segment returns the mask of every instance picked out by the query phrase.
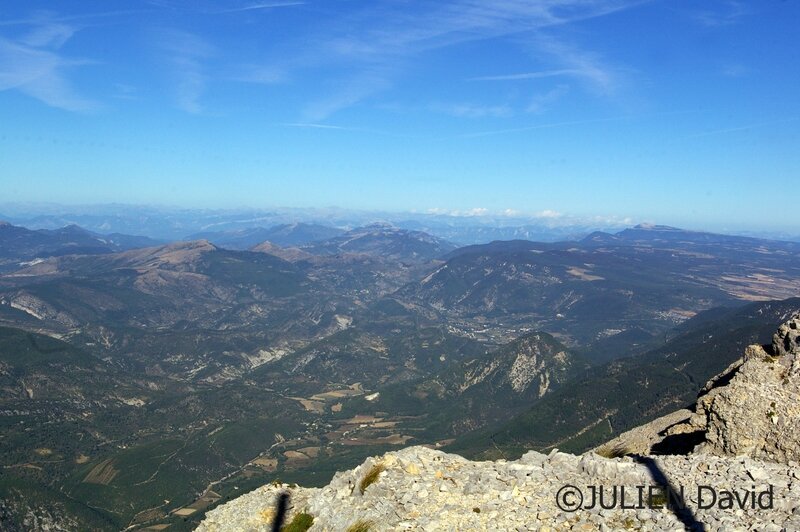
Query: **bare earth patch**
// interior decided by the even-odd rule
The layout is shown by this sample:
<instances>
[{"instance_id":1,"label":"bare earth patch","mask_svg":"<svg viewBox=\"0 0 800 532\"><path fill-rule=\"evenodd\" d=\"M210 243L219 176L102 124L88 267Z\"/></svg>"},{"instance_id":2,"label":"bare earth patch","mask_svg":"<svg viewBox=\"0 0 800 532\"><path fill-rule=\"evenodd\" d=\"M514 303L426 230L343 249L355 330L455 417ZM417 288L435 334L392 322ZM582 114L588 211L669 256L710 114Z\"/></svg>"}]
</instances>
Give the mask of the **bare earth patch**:
<instances>
[{"instance_id":1,"label":"bare earth patch","mask_svg":"<svg viewBox=\"0 0 800 532\"><path fill-rule=\"evenodd\" d=\"M252 465L253 464L257 466L266 471L271 472L276 470L278 463L278 459L261 457L252 461Z\"/></svg>"},{"instance_id":2,"label":"bare earth patch","mask_svg":"<svg viewBox=\"0 0 800 532\"><path fill-rule=\"evenodd\" d=\"M113 463L111 459L107 459L95 466L87 475L82 482L105 485L109 484L119 472L113 467Z\"/></svg>"},{"instance_id":3,"label":"bare earth patch","mask_svg":"<svg viewBox=\"0 0 800 532\"><path fill-rule=\"evenodd\" d=\"M600 276L589 274L590 270L582 268L572 267L567 270L567 273L576 277L581 280L586 281L593 281L604 280L605 278Z\"/></svg>"}]
</instances>

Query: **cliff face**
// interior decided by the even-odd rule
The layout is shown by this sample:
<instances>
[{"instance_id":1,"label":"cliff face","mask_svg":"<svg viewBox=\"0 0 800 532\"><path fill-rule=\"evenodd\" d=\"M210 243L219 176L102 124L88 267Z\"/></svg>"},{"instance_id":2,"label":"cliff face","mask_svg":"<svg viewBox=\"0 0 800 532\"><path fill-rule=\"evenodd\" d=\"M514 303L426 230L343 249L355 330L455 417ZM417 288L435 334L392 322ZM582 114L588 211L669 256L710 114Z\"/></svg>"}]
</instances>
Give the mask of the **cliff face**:
<instances>
[{"instance_id":1,"label":"cliff face","mask_svg":"<svg viewBox=\"0 0 800 532\"><path fill-rule=\"evenodd\" d=\"M210 512L198 531L270 530L280 494L289 493L288 522L301 513L313 516L312 530L346 530L358 524L367 527L353 530L516 530L713 529L800 530L800 349L798 343L800 316L781 325L770 347L750 346L742 359L709 382L692 409L677 412L631 431L591 452L578 456L554 451L547 455L531 451L517 461L476 462L423 447L413 447L370 459L354 470L338 473L327 487L319 489L293 488L283 485L262 487Z\"/></svg>"},{"instance_id":2,"label":"cliff face","mask_svg":"<svg viewBox=\"0 0 800 532\"><path fill-rule=\"evenodd\" d=\"M770 352L759 346L750 346L747 350L742 364L737 368L729 384L712 389L698 401L696 412L690 421L690 425L696 425L705 430L705 442L698 447L698 452L733 456L746 455L770 461L787 462L800 460L800 355L796 341L800 319L796 319L781 327ZM793 348L790 352L783 349L782 340L790 337L781 333L794 334Z\"/></svg>"},{"instance_id":3,"label":"cliff face","mask_svg":"<svg viewBox=\"0 0 800 532\"><path fill-rule=\"evenodd\" d=\"M609 453L633 452L642 454L688 452L726 456L746 456L769 461L787 463L800 461L800 351L800 317L795 316L779 327L770 346L751 345L747 348L743 357L706 384L693 409L678 411L624 434L599 449Z\"/></svg>"}]
</instances>

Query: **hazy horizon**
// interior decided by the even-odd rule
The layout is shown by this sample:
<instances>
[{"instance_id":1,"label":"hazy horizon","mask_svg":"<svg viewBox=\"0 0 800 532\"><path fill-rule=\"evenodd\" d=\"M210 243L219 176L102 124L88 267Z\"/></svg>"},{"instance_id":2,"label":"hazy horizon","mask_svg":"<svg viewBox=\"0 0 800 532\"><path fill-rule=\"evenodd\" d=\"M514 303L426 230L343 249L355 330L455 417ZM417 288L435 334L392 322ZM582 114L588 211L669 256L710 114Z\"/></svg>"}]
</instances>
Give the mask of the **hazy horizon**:
<instances>
[{"instance_id":1,"label":"hazy horizon","mask_svg":"<svg viewBox=\"0 0 800 532\"><path fill-rule=\"evenodd\" d=\"M755 228L744 225L735 226L699 225L689 220L684 223L656 219L609 216L579 216L552 211L534 213L480 210L462 211L431 210L427 211L364 209L348 209L336 206L302 208L287 206L208 208L193 208L174 205L113 203L75 204L32 202L0 203L0 222L5 221L35 229L44 228L50 229L72 224L97 232L132 232L116 227L121 219L136 225L137 218L148 217L147 224L169 223L181 220L192 229L182 236L189 236L191 232L212 231L219 225L221 232L294 223L313 223L342 228L352 228L383 222L407 228L411 224L430 225L429 231L435 234L437 225L457 228L484 227L488 229L538 228L548 237L543 240L555 240L565 236L577 237L597 230L611 233L636 226L667 226L689 231L760 237L770 239L800 241L800 230L789 225ZM158 231L141 230L133 233L158 237ZM108 218L119 219L115 222L103 221Z\"/></svg>"}]
</instances>

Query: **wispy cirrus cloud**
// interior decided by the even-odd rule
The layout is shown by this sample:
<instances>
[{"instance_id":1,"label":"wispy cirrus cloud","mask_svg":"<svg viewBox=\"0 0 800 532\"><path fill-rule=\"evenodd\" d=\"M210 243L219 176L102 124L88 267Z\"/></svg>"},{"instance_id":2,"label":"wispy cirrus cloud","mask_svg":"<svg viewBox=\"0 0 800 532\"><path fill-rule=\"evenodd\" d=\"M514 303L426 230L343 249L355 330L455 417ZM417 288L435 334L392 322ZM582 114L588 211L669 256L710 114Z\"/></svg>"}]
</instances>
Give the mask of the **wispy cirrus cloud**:
<instances>
[{"instance_id":1,"label":"wispy cirrus cloud","mask_svg":"<svg viewBox=\"0 0 800 532\"><path fill-rule=\"evenodd\" d=\"M360 32L349 31L329 41L332 50L340 54L363 59L377 59L381 56L396 56L444 47L462 43L521 34L606 15L644 3L640 0L499 0L490 3L480 0L459 0L445 3L422 3L423 8L410 11L389 3L377 3L372 12L363 13L348 23L366 23Z\"/></svg>"},{"instance_id":2,"label":"wispy cirrus cloud","mask_svg":"<svg viewBox=\"0 0 800 532\"><path fill-rule=\"evenodd\" d=\"M51 20L47 14L27 20L13 21L15 25L30 27L22 35L14 39L0 37L0 90L15 90L34 98L52 107L77 112L94 110L99 107L98 103L79 94L68 79L68 72L77 67L94 63L85 59L69 58L61 52L62 46L80 29L76 26L61 22Z\"/></svg>"},{"instance_id":3,"label":"wispy cirrus cloud","mask_svg":"<svg viewBox=\"0 0 800 532\"><path fill-rule=\"evenodd\" d=\"M726 77L737 78L743 77L751 74L754 72L752 68L748 66L744 65L740 63L729 63L720 68L720 74Z\"/></svg>"},{"instance_id":4,"label":"wispy cirrus cloud","mask_svg":"<svg viewBox=\"0 0 800 532\"><path fill-rule=\"evenodd\" d=\"M81 24L81 28L96 24L98 20L122 17L130 15L152 13L152 10L132 9L130 10L113 10L98 12L93 12L65 15L60 15L51 11L35 11L30 16L12 19L0 20L0 27L7 26L35 26L51 24Z\"/></svg>"},{"instance_id":5,"label":"wispy cirrus cloud","mask_svg":"<svg viewBox=\"0 0 800 532\"><path fill-rule=\"evenodd\" d=\"M751 13L751 8L746 5L742 2L735 0L723 0L722 2L710 3L713 7L716 3L717 9L711 9L695 10L691 12L691 18L696 22L704 26L711 27L727 26L738 23L742 18ZM708 4L703 5L708 6Z\"/></svg>"},{"instance_id":6,"label":"wispy cirrus cloud","mask_svg":"<svg viewBox=\"0 0 800 532\"><path fill-rule=\"evenodd\" d=\"M589 119L539 123L521 127L481 131L461 134L458 138L471 138L525 132L545 129L558 128L609 122L616 122L641 119L650 119L658 117L675 116L691 114L699 112L695 110L683 110L681 111L674 111L643 114L629 114Z\"/></svg>"},{"instance_id":7,"label":"wispy cirrus cloud","mask_svg":"<svg viewBox=\"0 0 800 532\"><path fill-rule=\"evenodd\" d=\"M225 2L227 7L220 8L221 1L213 0L145 0L146 3L160 10L167 10L186 13L193 13L209 15L213 15L230 14L252 12L288 7L301 6L307 3L301 0L291 0L271 2L237 2L233 1Z\"/></svg>"},{"instance_id":8,"label":"wispy cirrus cloud","mask_svg":"<svg viewBox=\"0 0 800 532\"><path fill-rule=\"evenodd\" d=\"M789 118L753 123L739 126L710 130L682 137L685 139L693 139L722 134L741 132L771 126L795 122L800 120L798 117Z\"/></svg>"},{"instance_id":9,"label":"wispy cirrus cloud","mask_svg":"<svg viewBox=\"0 0 800 532\"><path fill-rule=\"evenodd\" d=\"M544 58L548 58L566 67L565 70L571 71L573 76L578 77L593 90L606 95L613 94L623 84L625 75L622 69L608 66L600 54L591 50L587 50L549 35L536 35L535 41L532 46L537 54Z\"/></svg>"},{"instance_id":10,"label":"wispy cirrus cloud","mask_svg":"<svg viewBox=\"0 0 800 532\"><path fill-rule=\"evenodd\" d=\"M217 49L199 36L185 31L173 29L162 29L155 32L159 48L165 56L166 61L171 64L174 84L174 95L176 104L180 110L193 114L201 113L204 109L201 100L209 80L205 62L217 53Z\"/></svg>"},{"instance_id":11,"label":"wispy cirrus cloud","mask_svg":"<svg viewBox=\"0 0 800 532\"><path fill-rule=\"evenodd\" d=\"M102 108L101 102L81 94L74 86L70 74L79 67L100 64L92 60L67 56L62 49L76 33L98 25L120 20L130 15L149 13L150 10L114 10L63 15L49 11L34 11L28 16L0 21L0 27L22 30L12 38L0 36L0 90L15 90L37 99L49 106L69 111L80 112L92 111Z\"/></svg>"},{"instance_id":12,"label":"wispy cirrus cloud","mask_svg":"<svg viewBox=\"0 0 800 532\"><path fill-rule=\"evenodd\" d=\"M557 62L571 66L566 68L519 73L481 76L467 79L470 81L518 81L537 80L549 78L570 77L583 80L603 92L611 92L619 85L622 75L620 71L605 64L598 54L581 50L576 47L557 41L551 37L539 37L536 48L540 56L550 56ZM560 87L557 92L563 92L563 83Z\"/></svg>"},{"instance_id":13,"label":"wispy cirrus cloud","mask_svg":"<svg viewBox=\"0 0 800 532\"><path fill-rule=\"evenodd\" d=\"M610 117L594 119L566 121L545 123L536 124L522 127L482 131L462 134L458 137L465 138L473 138L523 132L538 130L580 125L585 125L595 123L610 122L626 120L632 118L629 116L617 116L615 117Z\"/></svg>"},{"instance_id":14,"label":"wispy cirrus cloud","mask_svg":"<svg viewBox=\"0 0 800 532\"><path fill-rule=\"evenodd\" d=\"M529 72L481 76L473 79L477 81L494 81L568 76L579 77L599 92L610 93L618 85L617 72L603 63L599 55L544 36L543 31L574 22L604 16L642 4L645 0L502 0L489 3L478 0L458 0L451 2L424 2L421 9L409 10L403 5L386 2L376 2L366 9L344 18L326 34L306 44L297 68L314 68L322 64L338 64L354 71L382 68L382 81L358 91L348 88L327 98L339 101L339 105L326 107L325 111L330 114L357 103L379 91L392 87L410 67L418 56L438 49L481 40L509 38L528 43L535 54L549 60L555 68Z\"/></svg>"},{"instance_id":15,"label":"wispy cirrus cloud","mask_svg":"<svg viewBox=\"0 0 800 532\"><path fill-rule=\"evenodd\" d=\"M326 123L304 122L286 122L271 124L275 126L302 129L317 130L335 132L344 132L369 135L374 136L376 135L390 137L398 139L419 139L419 137L412 135L400 134L389 131L371 128L338 125Z\"/></svg>"},{"instance_id":16,"label":"wispy cirrus cloud","mask_svg":"<svg viewBox=\"0 0 800 532\"><path fill-rule=\"evenodd\" d=\"M151 31L162 57L171 67L174 100L179 108L193 114L204 112L204 98L210 85L216 80L268 85L314 79L298 118L316 123L403 83L426 55L443 48L490 39L506 39L509 46L529 45L535 56L531 63L541 69L525 72L495 73L471 79L475 81L504 81L566 77L578 78L600 92L610 92L617 83L618 72L603 62L600 56L542 34L559 26L606 15L638 5L644 0L498 0L488 3L482 0L421 1L412 9L404 2L380 0L368 3L348 3L318 26L283 41L273 40L251 58L235 57L226 40L216 39L213 46L205 34L177 29ZM42 52L32 66L52 65L37 85L27 85L27 93L69 109L88 107L89 99L79 97L69 82L68 70L88 63L64 57L60 50L89 19L142 12L138 10L51 17L45 25L33 15L30 20L0 21L0 26L11 24L33 24L32 30L22 38L6 39L3 49L7 78L15 62L10 56L31 52ZM222 6L209 0L148 0L149 12L225 18L230 21L242 19L236 13L248 13L247 22L267 20L271 11L306 6L306 0L238 1ZM498 104L451 102L432 110L466 118L511 116L507 102ZM542 110L558 91L533 95L529 108ZM176 27L173 19L168 27Z\"/></svg>"},{"instance_id":17,"label":"wispy cirrus cloud","mask_svg":"<svg viewBox=\"0 0 800 532\"><path fill-rule=\"evenodd\" d=\"M234 67L229 79L233 81L263 85L271 85L285 82L290 78L285 70L268 65L244 64Z\"/></svg>"},{"instance_id":18,"label":"wispy cirrus cloud","mask_svg":"<svg viewBox=\"0 0 800 532\"><path fill-rule=\"evenodd\" d=\"M486 105L470 103L454 103L444 104L440 103L430 106L431 110L452 116L462 118L498 118L512 116L514 112L510 105Z\"/></svg>"},{"instance_id":19,"label":"wispy cirrus cloud","mask_svg":"<svg viewBox=\"0 0 800 532\"><path fill-rule=\"evenodd\" d=\"M51 22L41 24L34 28L20 39L20 43L33 47L45 47L60 48L74 35L77 30L75 26L69 24L58 22Z\"/></svg>"},{"instance_id":20,"label":"wispy cirrus cloud","mask_svg":"<svg viewBox=\"0 0 800 532\"><path fill-rule=\"evenodd\" d=\"M569 85L561 84L547 91L536 94L531 98L526 109L526 112L531 113L540 113L546 110L550 106L559 100L568 93L570 89Z\"/></svg>"},{"instance_id":21,"label":"wispy cirrus cloud","mask_svg":"<svg viewBox=\"0 0 800 532\"><path fill-rule=\"evenodd\" d=\"M572 69L559 69L555 70L548 70L513 74L497 75L484 76L469 78L468 81L512 81L536 79L565 76L577 76L582 74L582 70Z\"/></svg>"},{"instance_id":22,"label":"wispy cirrus cloud","mask_svg":"<svg viewBox=\"0 0 800 532\"><path fill-rule=\"evenodd\" d=\"M389 81L385 76L375 73L366 72L361 75L350 79L338 80L332 83L332 87L329 94L306 105L303 114L305 119L313 122L324 120L336 112L357 103L389 86Z\"/></svg>"},{"instance_id":23,"label":"wispy cirrus cloud","mask_svg":"<svg viewBox=\"0 0 800 532\"><path fill-rule=\"evenodd\" d=\"M233 8L229 8L216 11L217 14L230 13L243 12L259 10L272 9L284 7L291 7L305 5L307 2L300 1L290 2L278 2L256 3Z\"/></svg>"},{"instance_id":24,"label":"wispy cirrus cloud","mask_svg":"<svg viewBox=\"0 0 800 532\"><path fill-rule=\"evenodd\" d=\"M115 83L114 86L115 91L112 96L117 99L124 100L137 100L138 89L137 87L124 83Z\"/></svg>"},{"instance_id":25,"label":"wispy cirrus cloud","mask_svg":"<svg viewBox=\"0 0 800 532\"><path fill-rule=\"evenodd\" d=\"M300 128L318 129L335 130L348 130L348 128L341 126L327 124L311 123L283 123L278 125L287 127Z\"/></svg>"}]
</instances>

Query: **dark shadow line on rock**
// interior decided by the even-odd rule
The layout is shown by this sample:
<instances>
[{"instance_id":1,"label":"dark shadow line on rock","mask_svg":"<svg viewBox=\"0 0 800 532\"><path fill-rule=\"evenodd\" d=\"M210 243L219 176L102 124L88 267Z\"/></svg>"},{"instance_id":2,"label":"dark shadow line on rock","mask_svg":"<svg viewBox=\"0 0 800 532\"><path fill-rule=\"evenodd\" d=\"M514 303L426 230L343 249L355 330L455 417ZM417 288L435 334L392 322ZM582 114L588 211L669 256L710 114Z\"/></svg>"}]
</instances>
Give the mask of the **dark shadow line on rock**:
<instances>
[{"instance_id":1,"label":"dark shadow line on rock","mask_svg":"<svg viewBox=\"0 0 800 532\"><path fill-rule=\"evenodd\" d=\"M289 496L288 492L282 492L278 497L275 518L272 527L272 532L280 532L283 527L288 507Z\"/></svg>"},{"instance_id":2,"label":"dark shadow line on rock","mask_svg":"<svg viewBox=\"0 0 800 532\"><path fill-rule=\"evenodd\" d=\"M699 521L690 507L686 504L684 500L677 500L677 494L682 492L674 487L653 458L646 456L631 456L634 460L644 465L648 470L655 483L665 489L669 498L667 506L682 523L686 530L694 532L703 532L707 531L706 525Z\"/></svg>"}]
</instances>

